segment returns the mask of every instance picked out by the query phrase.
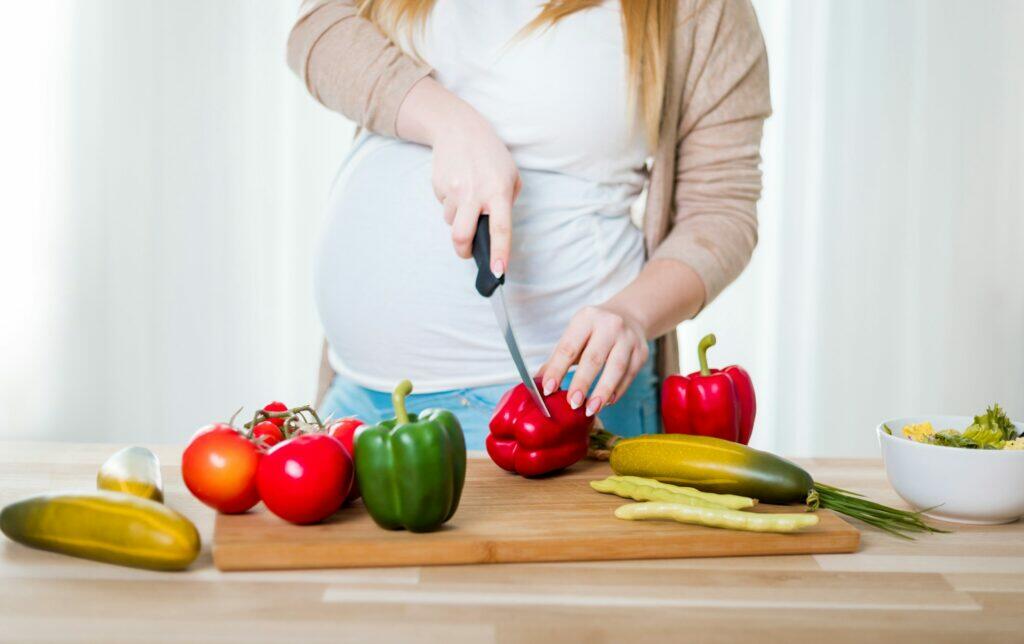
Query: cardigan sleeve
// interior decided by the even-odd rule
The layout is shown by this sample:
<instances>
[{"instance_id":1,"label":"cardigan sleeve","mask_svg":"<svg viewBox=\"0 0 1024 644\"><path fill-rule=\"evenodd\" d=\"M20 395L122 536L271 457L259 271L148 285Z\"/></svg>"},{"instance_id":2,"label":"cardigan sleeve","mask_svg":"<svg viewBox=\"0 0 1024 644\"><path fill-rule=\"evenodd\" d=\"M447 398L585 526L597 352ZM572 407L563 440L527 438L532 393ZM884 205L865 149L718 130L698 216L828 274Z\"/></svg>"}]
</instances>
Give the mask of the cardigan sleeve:
<instances>
[{"instance_id":1,"label":"cardigan sleeve","mask_svg":"<svg viewBox=\"0 0 1024 644\"><path fill-rule=\"evenodd\" d=\"M304 0L299 11L299 16L289 35L287 46L287 60L290 67L300 78L314 98L328 108L338 112L371 131L395 137L397 114L402 101L415 83L430 73L430 68L408 56L371 22L359 15L351 0Z\"/></svg>"},{"instance_id":2,"label":"cardigan sleeve","mask_svg":"<svg viewBox=\"0 0 1024 644\"><path fill-rule=\"evenodd\" d=\"M766 50L756 16L749 0L723 0L707 3L678 37L692 37L693 48L684 80L677 147L672 226L665 240L655 248L650 257L675 259L692 267L703 280L706 306L747 266L758 238L756 205L761 193L760 150L763 121L771 114Z\"/></svg>"}]
</instances>

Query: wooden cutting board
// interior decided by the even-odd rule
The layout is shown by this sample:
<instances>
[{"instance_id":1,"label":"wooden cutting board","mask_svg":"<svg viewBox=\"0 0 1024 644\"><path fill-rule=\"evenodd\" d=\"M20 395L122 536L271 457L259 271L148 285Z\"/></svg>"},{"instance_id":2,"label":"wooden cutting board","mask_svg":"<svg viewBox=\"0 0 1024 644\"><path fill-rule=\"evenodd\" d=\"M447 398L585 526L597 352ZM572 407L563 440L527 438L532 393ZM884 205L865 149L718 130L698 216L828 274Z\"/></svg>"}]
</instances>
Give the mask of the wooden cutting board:
<instances>
[{"instance_id":1,"label":"wooden cutting board","mask_svg":"<svg viewBox=\"0 0 1024 644\"><path fill-rule=\"evenodd\" d=\"M819 525L794 535L742 532L659 521L634 522L615 519L612 511L629 500L594 492L587 483L611 474L608 463L585 461L560 474L540 479L526 479L503 472L487 459L470 459L464 495L457 513L440 531L424 534L384 530L375 525L360 502L344 508L321 525L294 526L270 514L262 505L244 515L217 515L213 547L214 564L221 570L331 568L588 560L610 560L854 552L859 545L859 532L830 511L820 511ZM766 512L793 512L794 507L759 505L756 510Z\"/></svg>"}]
</instances>

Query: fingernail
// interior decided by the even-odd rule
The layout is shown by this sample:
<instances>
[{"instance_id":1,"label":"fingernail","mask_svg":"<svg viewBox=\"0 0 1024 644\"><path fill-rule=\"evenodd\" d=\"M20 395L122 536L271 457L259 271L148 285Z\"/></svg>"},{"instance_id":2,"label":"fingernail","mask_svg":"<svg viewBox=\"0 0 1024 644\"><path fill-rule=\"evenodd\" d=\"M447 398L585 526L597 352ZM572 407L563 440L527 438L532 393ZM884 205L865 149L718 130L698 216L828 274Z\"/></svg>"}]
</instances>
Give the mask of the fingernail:
<instances>
[{"instance_id":1,"label":"fingernail","mask_svg":"<svg viewBox=\"0 0 1024 644\"><path fill-rule=\"evenodd\" d=\"M572 393L569 397L570 408L574 410L579 408L583 403L584 399L584 395L582 391L577 390Z\"/></svg>"},{"instance_id":2,"label":"fingernail","mask_svg":"<svg viewBox=\"0 0 1024 644\"><path fill-rule=\"evenodd\" d=\"M504 263L501 259L497 259L492 262L491 268L493 275L497 278L501 278L504 273Z\"/></svg>"},{"instance_id":3,"label":"fingernail","mask_svg":"<svg viewBox=\"0 0 1024 644\"><path fill-rule=\"evenodd\" d=\"M608 405L612 405L615 401L618 395L614 393L610 395L610 396L607 403Z\"/></svg>"},{"instance_id":4,"label":"fingernail","mask_svg":"<svg viewBox=\"0 0 1024 644\"><path fill-rule=\"evenodd\" d=\"M545 396L549 395L554 392L557 387L557 383L555 379L551 378L545 380L543 384L543 392Z\"/></svg>"},{"instance_id":5,"label":"fingernail","mask_svg":"<svg viewBox=\"0 0 1024 644\"><path fill-rule=\"evenodd\" d=\"M602 400L598 397L592 397L587 405L586 412L586 417L591 417L595 415L600 409L602 405Z\"/></svg>"}]
</instances>

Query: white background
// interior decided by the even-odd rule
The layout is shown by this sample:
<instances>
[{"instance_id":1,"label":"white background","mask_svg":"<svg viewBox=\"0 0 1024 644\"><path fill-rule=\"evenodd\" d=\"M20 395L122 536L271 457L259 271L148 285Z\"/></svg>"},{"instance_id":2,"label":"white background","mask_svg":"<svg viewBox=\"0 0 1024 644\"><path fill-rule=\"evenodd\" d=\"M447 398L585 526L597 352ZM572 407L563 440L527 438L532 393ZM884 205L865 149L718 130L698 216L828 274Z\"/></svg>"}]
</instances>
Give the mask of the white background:
<instances>
[{"instance_id":1,"label":"white background","mask_svg":"<svg viewBox=\"0 0 1024 644\"><path fill-rule=\"evenodd\" d=\"M0 10L0 204L4 245L0 265L4 312L0 319L0 438L181 443L200 425L276 397L297 405L312 398L321 337L311 299L310 257L329 183L348 145L353 126L312 102L282 61L295 3L191 0L51 0L11 5ZM976 3L937 0L866 2L756 1L768 44L775 112L766 130L760 246L748 271L694 322L683 326L684 370L696 368L692 344L709 329L720 336L712 361L744 364L755 378L759 408L754 444L792 455L875 455L874 425L885 416L927 413L970 414L996 400L1024 420L1024 77L1024 4L1011 0Z\"/></svg>"}]
</instances>

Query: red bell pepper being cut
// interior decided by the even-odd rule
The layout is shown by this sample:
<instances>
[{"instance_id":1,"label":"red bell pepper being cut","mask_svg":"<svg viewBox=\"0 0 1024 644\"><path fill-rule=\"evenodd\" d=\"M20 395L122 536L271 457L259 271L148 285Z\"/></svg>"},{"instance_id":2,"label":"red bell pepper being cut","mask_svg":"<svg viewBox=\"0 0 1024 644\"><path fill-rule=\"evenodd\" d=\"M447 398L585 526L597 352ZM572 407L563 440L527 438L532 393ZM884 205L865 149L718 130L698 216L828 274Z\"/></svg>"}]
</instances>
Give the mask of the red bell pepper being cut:
<instances>
[{"instance_id":1,"label":"red bell pepper being cut","mask_svg":"<svg viewBox=\"0 0 1024 644\"><path fill-rule=\"evenodd\" d=\"M698 348L700 370L687 376L673 375L666 378L662 388L662 416L666 433L687 434L709 436L747 444L752 432L756 410L756 402L752 382L747 372L739 366L730 366L720 370L708 368L707 350L717 342L714 334L709 334L700 341Z\"/></svg>"},{"instance_id":2,"label":"red bell pepper being cut","mask_svg":"<svg viewBox=\"0 0 1024 644\"><path fill-rule=\"evenodd\" d=\"M524 384L519 384L505 393L500 400L489 425L490 433L486 440L486 449L492 460L501 468L527 477L538 476L568 467L586 456L590 431L595 418L587 417L583 408L573 410L568 403L566 392L560 389L543 398L551 415L549 419L533 401Z\"/></svg>"}]
</instances>

